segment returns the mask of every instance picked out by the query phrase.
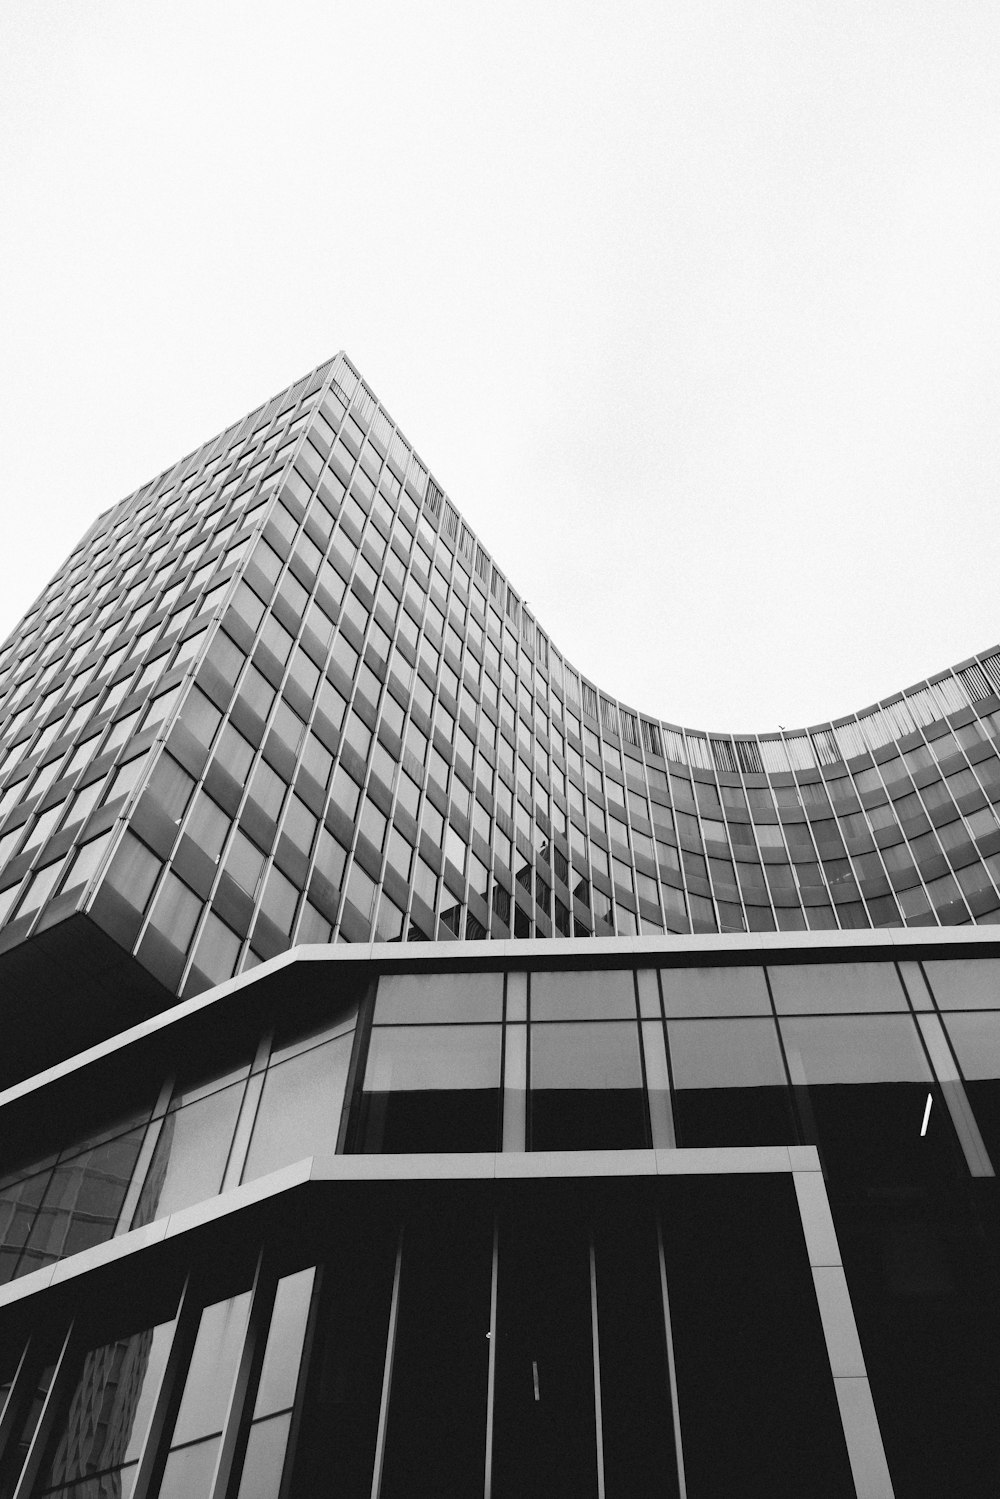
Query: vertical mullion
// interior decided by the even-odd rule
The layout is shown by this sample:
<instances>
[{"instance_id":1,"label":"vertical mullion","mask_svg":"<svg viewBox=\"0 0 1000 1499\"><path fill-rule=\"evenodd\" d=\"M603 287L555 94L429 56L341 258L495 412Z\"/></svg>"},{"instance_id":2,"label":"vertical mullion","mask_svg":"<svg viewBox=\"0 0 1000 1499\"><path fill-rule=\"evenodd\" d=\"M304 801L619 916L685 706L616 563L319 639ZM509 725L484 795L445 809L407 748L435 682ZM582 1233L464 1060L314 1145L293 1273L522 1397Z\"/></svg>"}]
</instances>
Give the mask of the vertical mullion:
<instances>
[{"instance_id":1,"label":"vertical mullion","mask_svg":"<svg viewBox=\"0 0 1000 1499\"><path fill-rule=\"evenodd\" d=\"M247 1081L236 1124L231 1140L229 1152L219 1192L223 1193L240 1185L256 1123L261 1098L267 1073L260 1072L250 1076Z\"/></svg>"},{"instance_id":2,"label":"vertical mullion","mask_svg":"<svg viewBox=\"0 0 1000 1499\"><path fill-rule=\"evenodd\" d=\"M290 1499L306 1399L306 1394L312 1368L317 1338L317 1327L324 1299L326 1266L321 1262L315 1268L290 1419L282 1475L277 1499Z\"/></svg>"},{"instance_id":3,"label":"vertical mullion","mask_svg":"<svg viewBox=\"0 0 1000 1499\"><path fill-rule=\"evenodd\" d=\"M638 967L633 967L631 972L638 1030L638 1047L640 1059L640 1071L643 1096L643 1113L648 1145L655 1148L656 1143L654 1136L652 1110L645 1055L645 1036L639 991ZM637 914L638 912L638 892L636 887ZM637 921L641 923L641 917L637 915Z\"/></svg>"},{"instance_id":4,"label":"vertical mullion","mask_svg":"<svg viewBox=\"0 0 1000 1499\"><path fill-rule=\"evenodd\" d=\"M120 1210L115 1230L115 1236L129 1231L163 1126L166 1113L169 1106L175 1080L172 1075L164 1079L151 1119L148 1124L127 1191Z\"/></svg>"},{"instance_id":5,"label":"vertical mullion","mask_svg":"<svg viewBox=\"0 0 1000 1499\"><path fill-rule=\"evenodd\" d=\"M366 1068L378 982L377 974L369 983L367 991L359 1004L355 1026L335 1149L336 1154L346 1153L358 1131L357 1116Z\"/></svg>"},{"instance_id":6,"label":"vertical mullion","mask_svg":"<svg viewBox=\"0 0 1000 1499\"><path fill-rule=\"evenodd\" d=\"M403 1246L403 1227L399 1231L392 1289L378 1427L377 1432L371 1492L371 1499L379 1499L384 1461L398 1314Z\"/></svg>"},{"instance_id":7,"label":"vertical mullion","mask_svg":"<svg viewBox=\"0 0 1000 1499\"><path fill-rule=\"evenodd\" d=\"M589 1268L591 1309L595 1428L595 1439L598 1487L598 1499L605 1499L605 1485L600 1365L596 1263L593 1232L592 1229L589 1235Z\"/></svg>"},{"instance_id":8,"label":"vertical mullion","mask_svg":"<svg viewBox=\"0 0 1000 1499\"><path fill-rule=\"evenodd\" d=\"M661 1220L657 1214L657 1243L666 1348L677 1470L679 1499L686 1499L687 1494L682 1442L676 1367L674 1351Z\"/></svg>"},{"instance_id":9,"label":"vertical mullion","mask_svg":"<svg viewBox=\"0 0 1000 1499\"><path fill-rule=\"evenodd\" d=\"M30 1357L33 1339L28 1337L22 1350L0 1417L0 1463L1 1465L9 1443L23 1417L31 1391L31 1387L38 1376L38 1360Z\"/></svg>"},{"instance_id":10,"label":"vertical mullion","mask_svg":"<svg viewBox=\"0 0 1000 1499\"><path fill-rule=\"evenodd\" d=\"M249 1076L246 1081L230 1145L219 1191L224 1192L240 1184L255 1126L266 1074L266 1067L271 1045L271 1033L267 1032L259 1040Z\"/></svg>"},{"instance_id":11,"label":"vertical mullion","mask_svg":"<svg viewBox=\"0 0 1000 1499\"><path fill-rule=\"evenodd\" d=\"M496 1369L497 1335L496 1315L497 1311L498 1272L499 1222L495 1215L494 1224L491 1272L489 1349L487 1405L486 1444L484 1486L484 1499L491 1499L492 1489L492 1471Z\"/></svg>"},{"instance_id":12,"label":"vertical mullion","mask_svg":"<svg viewBox=\"0 0 1000 1499\"><path fill-rule=\"evenodd\" d=\"M245 1456L253 1403L263 1363L265 1349L273 1311L277 1285L275 1276L267 1270L265 1252L261 1251L256 1264L248 1322L233 1388L224 1420L216 1469L210 1492L212 1499L225 1499L239 1474Z\"/></svg>"},{"instance_id":13,"label":"vertical mullion","mask_svg":"<svg viewBox=\"0 0 1000 1499\"><path fill-rule=\"evenodd\" d=\"M74 1324L71 1324L64 1337L37 1425L31 1439L23 1467L12 1494L12 1499L28 1499L40 1474L42 1465L62 1402L63 1388L72 1351L77 1347L74 1335Z\"/></svg>"},{"instance_id":14,"label":"vertical mullion","mask_svg":"<svg viewBox=\"0 0 1000 1499\"><path fill-rule=\"evenodd\" d=\"M136 1468L136 1476L131 1499L149 1499L157 1493L166 1459L167 1438L171 1430L180 1404L185 1378L195 1343L202 1307L194 1301L190 1277L182 1290L169 1349L160 1386Z\"/></svg>"}]
</instances>

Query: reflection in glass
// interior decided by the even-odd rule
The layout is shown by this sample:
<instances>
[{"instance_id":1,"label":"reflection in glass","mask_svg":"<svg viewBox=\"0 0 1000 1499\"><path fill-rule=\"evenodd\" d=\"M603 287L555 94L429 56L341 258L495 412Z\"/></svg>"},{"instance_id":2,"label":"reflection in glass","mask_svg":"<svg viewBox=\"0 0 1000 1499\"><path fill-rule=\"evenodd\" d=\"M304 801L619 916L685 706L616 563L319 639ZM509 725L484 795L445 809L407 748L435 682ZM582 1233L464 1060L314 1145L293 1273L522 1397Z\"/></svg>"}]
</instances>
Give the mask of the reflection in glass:
<instances>
[{"instance_id":1,"label":"reflection in glass","mask_svg":"<svg viewBox=\"0 0 1000 1499\"><path fill-rule=\"evenodd\" d=\"M18 1275L105 1241L113 1235L145 1133L143 1126L123 1136L96 1146L56 1166L36 1216L17 1270Z\"/></svg>"},{"instance_id":2,"label":"reflection in glass","mask_svg":"<svg viewBox=\"0 0 1000 1499\"><path fill-rule=\"evenodd\" d=\"M642 1148L648 1144L637 1023L632 1021L532 1023L530 1045L530 1137L533 1150L615 1148Z\"/></svg>"},{"instance_id":3,"label":"reflection in glass","mask_svg":"<svg viewBox=\"0 0 1000 1499\"><path fill-rule=\"evenodd\" d=\"M357 1150L361 1152L391 1152L492 1151L497 1148L501 1031L500 1025L375 1027L372 1031L363 1093L360 1101Z\"/></svg>"},{"instance_id":4,"label":"reflection in glass","mask_svg":"<svg viewBox=\"0 0 1000 1499\"><path fill-rule=\"evenodd\" d=\"M40 1478L44 1493L63 1485L82 1485L73 1493L128 1496L131 1492L135 1469L159 1387L173 1331L173 1321L114 1341L87 1352ZM89 1478L95 1483L80 1483Z\"/></svg>"},{"instance_id":5,"label":"reflection in glass","mask_svg":"<svg viewBox=\"0 0 1000 1499\"><path fill-rule=\"evenodd\" d=\"M50 1170L13 1183L0 1191L0 1283L5 1283L16 1276L23 1247L28 1236L38 1207L51 1176Z\"/></svg>"}]
</instances>

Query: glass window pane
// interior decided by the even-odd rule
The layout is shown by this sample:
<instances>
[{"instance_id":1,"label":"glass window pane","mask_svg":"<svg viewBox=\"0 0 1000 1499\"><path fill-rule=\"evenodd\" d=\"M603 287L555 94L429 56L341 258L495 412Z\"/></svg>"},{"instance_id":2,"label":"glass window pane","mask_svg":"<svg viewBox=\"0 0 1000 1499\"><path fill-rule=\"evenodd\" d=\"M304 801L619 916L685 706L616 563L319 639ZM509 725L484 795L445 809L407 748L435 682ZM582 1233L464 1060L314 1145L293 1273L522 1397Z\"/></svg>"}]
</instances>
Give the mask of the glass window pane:
<instances>
[{"instance_id":1,"label":"glass window pane","mask_svg":"<svg viewBox=\"0 0 1000 1499\"><path fill-rule=\"evenodd\" d=\"M150 924L181 951L186 951L201 910L201 903L191 890L169 870L160 888L150 919Z\"/></svg>"},{"instance_id":2,"label":"glass window pane","mask_svg":"<svg viewBox=\"0 0 1000 1499\"><path fill-rule=\"evenodd\" d=\"M688 1147L739 1146L791 1143L796 1141L790 1095L773 1020L762 1018L735 1018L729 1019L668 1021L668 1037L673 1066L674 1088L673 1103L679 1145Z\"/></svg>"},{"instance_id":3,"label":"glass window pane","mask_svg":"<svg viewBox=\"0 0 1000 1499\"><path fill-rule=\"evenodd\" d=\"M168 1322L86 1352L52 1455L42 1470L42 1488L68 1484L94 1473L107 1474L102 1492L128 1493L131 1479L124 1483L120 1468L137 1460L159 1388L173 1331L173 1322Z\"/></svg>"},{"instance_id":4,"label":"glass window pane","mask_svg":"<svg viewBox=\"0 0 1000 1499\"><path fill-rule=\"evenodd\" d=\"M382 976L379 981L375 1013L375 1024L441 1021L499 1021L502 1017L502 975L498 973L484 974L435 974Z\"/></svg>"},{"instance_id":5,"label":"glass window pane","mask_svg":"<svg viewBox=\"0 0 1000 1499\"><path fill-rule=\"evenodd\" d=\"M23 1274L53 1260L73 1254L112 1237L145 1133L145 1126L84 1151L56 1167L38 1211L17 1272Z\"/></svg>"},{"instance_id":6,"label":"glass window pane","mask_svg":"<svg viewBox=\"0 0 1000 1499\"><path fill-rule=\"evenodd\" d=\"M697 967L661 970L666 1016L765 1015L771 1012L763 967Z\"/></svg>"},{"instance_id":7,"label":"glass window pane","mask_svg":"<svg viewBox=\"0 0 1000 1499\"><path fill-rule=\"evenodd\" d=\"M158 1493L158 1499L188 1499L208 1495L219 1442L217 1437L169 1452Z\"/></svg>"},{"instance_id":8,"label":"glass window pane","mask_svg":"<svg viewBox=\"0 0 1000 1499\"><path fill-rule=\"evenodd\" d=\"M195 951L193 965L214 983L223 982L234 974L241 943L235 933L213 913L209 912Z\"/></svg>"},{"instance_id":9,"label":"glass window pane","mask_svg":"<svg viewBox=\"0 0 1000 1499\"><path fill-rule=\"evenodd\" d=\"M967 1079L1000 1079L1000 1012L952 1013L943 1019L964 1075Z\"/></svg>"},{"instance_id":10,"label":"glass window pane","mask_svg":"<svg viewBox=\"0 0 1000 1499\"><path fill-rule=\"evenodd\" d=\"M275 1499L279 1492L291 1418L290 1413L254 1422L250 1430L237 1499Z\"/></svg>"},{"instance_id":11,"label":"glass window pane","mask_svg":"<svg viewBox=\"0 0 1000 1499\"><path fill-rule=\"evenodd\" d=\"M450 1027L399 1026L372 1031L362 1102L358 1149L367 1152L416 1152L496 1150L497 1146L501 1026L466 1025Z\"/></svg>"},{"instance_id":12,"label":"glass window pane","mask_svg":"<svg viewBox=\"0 0 1000 1499\"><path fill-rule=\"evenodd\" d=\"M251 1298L249 1291L235 1297L207 1306L202 1313L172 1437L174 1447L221 1430L246 1330Z\"/></svg>"},{"instance_id":13,"label":"glass window pane","mask_svg":"<svg viewBox=\"0 0 1000 1499\"><path fill-rule=\"evenodd\" d=\"M185 1107L172 1111L165 1118L131 1227L137 1227L212 1196L219 1191L243 1093L243 1084L239 1083L211 1094Z\"/></svg>"},{"instance_id":14,"label":"glass window pane","mask_svg":"<svg viewBox=\"0 0 1000 1499\"><path fill-rule=\"evenodd\" d=\"M801 1085L852 1084L890 1082L931 1081L930 1070L911 1016L859 1016L850 1017L787 1018L780 1021L792 1082Z\"/></svg>"},{"instance_id":15,"label":"glass window pane","mask_svg":"<svg viewBox=\"0 0 1000 1499\"><path fill-rule=\"evenodd\" d=\"M785 1086L786 1078L774 1022L767 1019L732 1019L728 1020L670 1020L667 1026L675 1090L688 1089Z\"/></svg>"},{"instance_id":16,"label":"glass window pane","mask_svg":"<svg viewBox=\"0 0 1000 1499\"><path fill-rule=\"evenodd\" d=\"M531 1085L530 1124L532 1149L642 1148L647 1141L637 1022L533 1023L531 1027Z\"/></svg>"},{"instance_id":17,"label":"glass window pane","mask_svg":"<svg viewBox=\"0 0 1000 1499\"><path fill-rule=\"evenodd\" d=\"M946 1009L1000 1008L1000 959L975 958L971 960L930 961L924 964L925 972L939 1005Z\"/></svg>"},{"instance_id":18,"label":"glass window pane","mask_svg":"<svg viewBox=\"0 0 1000 1499\"><path fill-rule=\"evenodd\" d=\"M531 1015L533 1020L552 1020L634 1018L636 1009L632 970L619 970L579 972L536 972L531 975Z\"/></svg>"},{"instance_id":19,"label":"glass window pane","mask_svg":"<svg viewBox=\"0 0 1000 1499\"><path fill-rule=\"evenodd\" d=\"M315 1276L315 1267L309 1268L284 1278L278 1284L253 1414L254 1419L290 1408L294 1400L302 1350Z\"/></svg>"},{"instance_id":20,"label":"glass window pane","mask_svg":"<svg viewBox=\"0 0 1000 1499\"><path fill-rule=\"evenodd\" d=\"M887 962L795 964L769 966L768 973L777 1011L781 1014L903 1010L908 1007L894 964Z\"/></svg>"},{"instance_id":21,"label":"glass window pane","mask_svg":"<svg viewBox=\"0 0 1000 1499\"><path fill-rule=\"evenodd\" d=\"M976 1119L995 1168L1000 1160L1000 1012L980 1012L950 1013L944 1017L944 1022L965 1078L965 1088Z\"/></svg>"},{"instance_id":22,"label":"glass window pane","mask_svg":"<svg viewBox=\"0 0 1000 1499\"><path fill-rule=\"evenodd\" d=\"M305 1051L267 1071L242 1180L249 1181L308 1157L314 1157L321 1166L335 1154L353 1038L351 1033Z\"/></svg>"}]
</instances>

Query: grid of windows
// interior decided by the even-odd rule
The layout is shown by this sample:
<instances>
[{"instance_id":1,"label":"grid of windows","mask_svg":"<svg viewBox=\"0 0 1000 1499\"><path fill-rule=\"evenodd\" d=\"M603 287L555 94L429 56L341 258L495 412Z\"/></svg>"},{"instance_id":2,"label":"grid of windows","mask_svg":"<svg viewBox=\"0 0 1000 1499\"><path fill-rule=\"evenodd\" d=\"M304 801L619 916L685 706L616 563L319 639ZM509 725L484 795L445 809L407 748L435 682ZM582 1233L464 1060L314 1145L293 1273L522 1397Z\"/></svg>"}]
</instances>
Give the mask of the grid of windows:
<instances>
[{"instance_id":1,"label":"grid of windows","mask_svg":"<svg viewBox=\"0 0 1000 1499\"><path fill-rule=\"evenodd\" d=\"M115 933L171 991L192 993L301 941L841 929L1000 921L1000 672L990 652L851 721L784 736L709 736L649 720L600 693L559 655L348 361L341 354L100 517L0 653L0 947L11 947L81 906Z\"/></svg>"}]
</instances>

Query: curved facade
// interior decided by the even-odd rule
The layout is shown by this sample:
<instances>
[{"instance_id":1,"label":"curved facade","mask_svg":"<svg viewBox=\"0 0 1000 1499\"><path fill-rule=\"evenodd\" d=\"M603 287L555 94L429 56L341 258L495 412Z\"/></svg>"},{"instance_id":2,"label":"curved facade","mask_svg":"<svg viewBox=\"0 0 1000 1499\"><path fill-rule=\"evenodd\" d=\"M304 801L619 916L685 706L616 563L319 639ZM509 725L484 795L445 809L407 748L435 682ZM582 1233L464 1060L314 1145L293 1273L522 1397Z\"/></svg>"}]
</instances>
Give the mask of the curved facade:
<instances>
[{"instance_id":1,"label":"curved facade","mask_svg":"<svg viewBox=\"0 0 1000 1499\"><path fill-rule=\"evenodd\" d=\"M0 1486L13 1499L128 1493L131 1499L278 1499L465 1494L491 1499L714 1499L726 1492L837 1499L977 1499L1000 1483L1000 1219L1000 934L971 928L1000 913L1000 652L992 651L834 725L760 737L685 730L629 708L580 676L549 639L342 354L101 516L0 652Z\"/></svg>"},{"instance_id":2,"label":"curved facade","mask_svg":"<svg viewBox=\"0 0 1000 1499\"><path fill-rule=\"evenodd\" d=\"M622 703L580 675L523 606L516 591L344 355L338 356L102 515L0 651L0 950L58 959L56 929L74 919L103 953L108 943L138 958L135 983L191 994L300 942L810 930L995 922L1000 915L1000 650L994 649L833 724L763 736L685 730Z\"/></svg>"}]
</instances>

